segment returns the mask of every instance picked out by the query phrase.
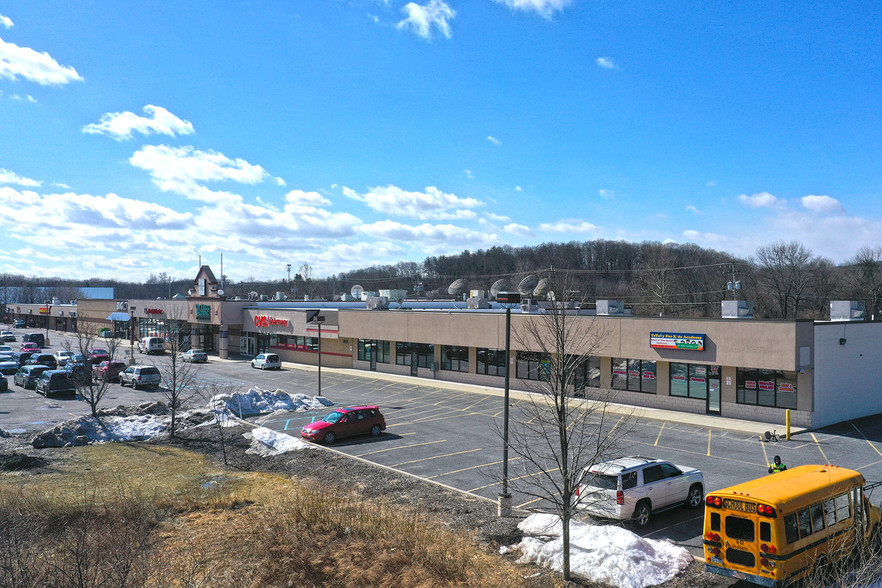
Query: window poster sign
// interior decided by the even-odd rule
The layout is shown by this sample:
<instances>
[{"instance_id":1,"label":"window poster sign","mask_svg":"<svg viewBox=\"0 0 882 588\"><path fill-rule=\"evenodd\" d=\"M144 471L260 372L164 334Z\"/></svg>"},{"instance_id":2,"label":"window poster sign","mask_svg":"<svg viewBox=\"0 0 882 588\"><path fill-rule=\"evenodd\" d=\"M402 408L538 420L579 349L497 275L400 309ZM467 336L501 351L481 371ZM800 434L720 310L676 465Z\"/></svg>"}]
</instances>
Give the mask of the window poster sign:
<instances>
[{"instance_id":1,"label":"window poster sign","mask_svg":"<svg viewBox=\"0 0 882 588\"><path fill-rule=\"evenodd\" d=\"M704 351L705 334L682 333L650 332L650 347L658 349L687 350Z\"/></svg>"}]
</instances>

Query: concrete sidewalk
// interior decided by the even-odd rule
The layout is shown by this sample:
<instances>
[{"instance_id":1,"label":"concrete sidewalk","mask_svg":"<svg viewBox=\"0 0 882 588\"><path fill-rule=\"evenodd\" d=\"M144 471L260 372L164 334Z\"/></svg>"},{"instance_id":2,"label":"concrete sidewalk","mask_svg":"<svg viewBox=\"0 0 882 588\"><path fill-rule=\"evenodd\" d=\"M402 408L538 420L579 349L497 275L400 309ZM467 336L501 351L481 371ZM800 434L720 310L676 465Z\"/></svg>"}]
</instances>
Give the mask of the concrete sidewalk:
<instances>
[{"instance_id":1,"label":"concrete sidewalk","mask_svg":"<svg viewBox=\"0 0 882 588\"><path fill-rule=\"evenodd\" d=\"M763 439L765 431L776 431L783 438L786 432L784 426L780 425L711 415L690 413L653 408L611 403L607 406L607 410L615 414L626 415L649 419L687 424L702 428L727 430L756 435ZM435 387L447 390L460 391L502 397L504 396L504 388L491 387L403 375L343 368L330 368L322 366L322 372L333 373L383 381L404 383L414 385ZM521 390L509 390L510 399L522 400L539 395ZM316 366L285 362L285 368L317 372ZM791 435L804 432L806 428L791 426ZM231 358L220 361L242 362L251 361L246 358Z\"/></svg>"}]
</instances>

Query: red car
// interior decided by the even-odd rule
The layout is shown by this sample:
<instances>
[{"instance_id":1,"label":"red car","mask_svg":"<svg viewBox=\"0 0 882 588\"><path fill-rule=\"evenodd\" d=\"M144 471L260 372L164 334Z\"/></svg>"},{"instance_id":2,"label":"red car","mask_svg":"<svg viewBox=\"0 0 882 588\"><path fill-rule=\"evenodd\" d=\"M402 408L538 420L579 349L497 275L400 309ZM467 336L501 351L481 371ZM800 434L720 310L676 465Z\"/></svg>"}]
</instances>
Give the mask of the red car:
<instances>
[{"instance_id":1,"label":"red car","mask_svg":"<svg viewBox=\"0 0 882 588\"><path fill-rule=\"evenodd\" d=\"M337 409L322 419L304 426L301 431L301 437L311 441L322 441L328 444L334 443L336 439L352 436L369 434L373 436L379 436L386 427L385 419L377 406L358 406L346 408Z\"/></svg>"},{"instance_id":2,"label":"red car","mask_svg":"<svg viewBox=\"0 0 882 588\"><path fill-rule=\"evenodd\" d=\"M112 381L119 380L119 375L128 365L122 361L103 361L98 365L93 368L93 378L97 381L107 379L107 381Z\"/></svg>"},{"instance_id":3,"label":"red car","mask_svg":"<svg viewBox=\"0 0 882 588\"><path fill-rule=\"evenodd\" d=\"M42 349L35 343L31 342L25 342L20 345L19 352L37 352Z\"/></svg>"},{"instance_id":4,"label":"red car","mask_svg":"<svg viewBox=\"0 0 882 588\"><path fill-rule=\"evenodd\" d=\"M94 366L104 361L108 361L111 359L109 354L107 350L100 348L93 348L89 353L88 359Z\"/></svg>"}]
</instances>

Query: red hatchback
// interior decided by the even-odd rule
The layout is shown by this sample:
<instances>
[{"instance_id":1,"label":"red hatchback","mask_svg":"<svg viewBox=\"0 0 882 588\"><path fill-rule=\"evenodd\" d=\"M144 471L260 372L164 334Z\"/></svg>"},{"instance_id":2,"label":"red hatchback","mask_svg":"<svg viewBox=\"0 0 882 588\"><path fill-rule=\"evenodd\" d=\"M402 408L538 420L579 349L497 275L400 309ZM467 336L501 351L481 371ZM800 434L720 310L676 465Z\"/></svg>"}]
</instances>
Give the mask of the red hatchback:
<instances>
[{"instance_id":1,"label":"red hatchback","mask_svg":"<svg viewBox=\"0 0 882 588\"><path fill-rule=\"evenodd\" d=\"M107 381L118 381L120 372L127 368L127 364L122 361L103 361L98 365L93 368L93 378L97 381L107 379Z\"/></svg>"},{"instance_id":2,"label":"red hatchback","mask_svg":"<svg viewBox=\"0 0 882 588\"><path fill-rule=\"evenodd\" d=\"M377 406L358 406L346 408L337 409L322 419L304 426L300 433L303 438L312 441L323 441L328 444L334 443L336 439L353 436L369 434L373 436L379 436L386 427L385 421Z\"/></svg>"}]
</instances>

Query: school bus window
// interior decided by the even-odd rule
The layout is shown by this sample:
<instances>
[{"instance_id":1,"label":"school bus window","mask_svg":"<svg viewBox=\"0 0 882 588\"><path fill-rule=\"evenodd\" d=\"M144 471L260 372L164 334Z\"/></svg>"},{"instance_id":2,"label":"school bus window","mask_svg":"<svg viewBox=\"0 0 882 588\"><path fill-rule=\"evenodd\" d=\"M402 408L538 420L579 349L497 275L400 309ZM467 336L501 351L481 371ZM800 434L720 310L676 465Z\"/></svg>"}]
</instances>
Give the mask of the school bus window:
<instances>
[{"instance_id":1,"label":"school bus window","mask_svg":"<svg viewBox=\"0 0 882 588\"><path fill-rule=\"evenodd\" d=\"M719 512L711 512L710 515L710 526L711 530L718 532L720 531L720 524L721 518Z\"/></svg>"},{"instance_id":2,"label":"school bus window","mask_svg":"<svg viewBox=\"0 0 882 588\"><path fill-rule=\"evenodd\" d=\"M824 528L824 519L823 508L822 504L816 504L811 507L811 511L813 532L817 533Z\"/></svg>"},{"instance_id":3,"label":"school bus window","mask_svg":"<svg viewBox=\"0 0 882 588\"><path fill-rule=\"evenodd\" d=\"M837 521L845 520L850 518L850 508L847 494L842 494L835 497L836 511L836 517Z\"/></svg>"},{"instance_id":4,"label":"school bus window","mask_svg":"<svg viewBox=\"0 0 882 588\"><path fill-rule=\"evenodd\" d=\"M798 512L799 532L800 538L808 537L812 533L811 526L810 512L809 509L803 509Z\"/></svg>"},{"instance_id":5,"label":"school bus window","mask_svg":"<svg viewBox=\"0 0 882 588\"><path fill-rule=\"evenodd\" d=\"M835 503L833 498L824 501L825 521L825 526L828 527L834 525L836 521Z\"/></svg>"},{"instance_id":6,"label":"school bus window","mask_svg":"<svg viewBox=\"0 0 882 588\"><path fill-rule=\"evenodd\" d=\"M760 522L760 541L769 542L771 541L771 524L768 522Z\"/></svg>"},{"instance_id":7,"label":"school bus window","mask_svg":"<svg viewBox=\"0 0 882 588\"><path fill-rule=\"evenodd\" d=\"M726 516L726 527L725 534L730 538L750 542L754 542L754 521L734 516Z\"/></svg>"},{"instance_id":8,"label":"school bus window","mask_svg":"<svg viewBox=\"0 0 882 588\"><path fill-rule=\"evenodd\" d=\"M793 543L799 540L799 534L796 514L789 514L784 519L785 535L787 544Z\"/></svg>"}]
</instances>

